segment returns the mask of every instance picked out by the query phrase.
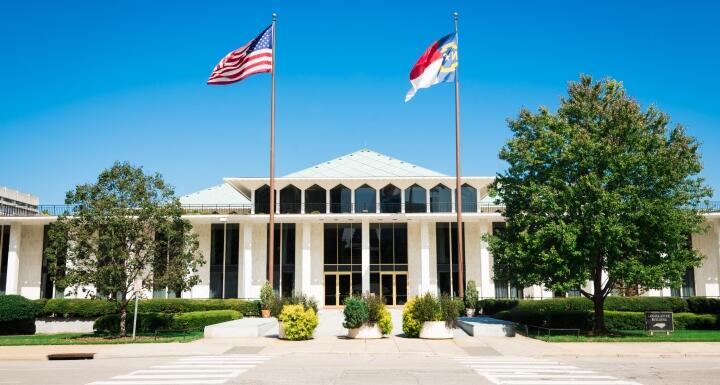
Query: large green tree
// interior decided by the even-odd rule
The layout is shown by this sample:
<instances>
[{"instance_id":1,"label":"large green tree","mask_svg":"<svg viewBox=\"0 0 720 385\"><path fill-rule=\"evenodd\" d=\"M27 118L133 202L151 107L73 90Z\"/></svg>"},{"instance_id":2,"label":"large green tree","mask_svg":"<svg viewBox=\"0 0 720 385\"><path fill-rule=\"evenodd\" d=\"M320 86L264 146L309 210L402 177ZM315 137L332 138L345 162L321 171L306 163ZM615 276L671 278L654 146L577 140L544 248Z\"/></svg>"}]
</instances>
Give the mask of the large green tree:
<instances>
[{"instance_id":1,"label":"large green tree","mask_svg":"<svg viewBox=\"0 0 720 385\"><path fill-rule=\"evenodd\" d=\"M670 126L668 116L652 106L643 111L638 103L627 95L621 83L611 79L594 82L590 76L582 76L580 80L569 84L567 97L563 98L555 114L542 107L536 114L523 108L517 119L508 121L514 135L501 150L500 158L510 164L506 171L499 174L493 187L506 206L506 228L490 238L490 247L495 259L495 277L522 286L540 284L555 291L562 291L592 283L592 289L581 293L594 302L594 333L605 333L603 303L617 281L655 288L679 285L686 270L700 264L703 257L688 246L688 235L705 230L704 219L698 208L713 193L698 175L702 168L698 143L679 125Z\"/></svg>"},{"instance_id":2,"label":"large green tree","mask_svg":"<svg viewBox=\"0 0 720 385\"><path fill-rule=\"evenodd\" d=\"M49 231L48 259L58 282L58 286L71 288L76 294L82 291L89 296L101 296L117 302L120 312L120 335L126 335L126 320L128 303L135 297L135 281L142 278L144 289L151 290L155 287L166 287L178 293L188 290L200 281L196 270L205 262L198 250L197 235L193 233L190 223L182 218L182 208L171 187L165 183L159 174L145 174L141 168L125 163L115 163L111 168L102 172L95 183L79 185L67 193L65 203L76 207L71 213L59 217Z\"/></svg>"}]
</instances>

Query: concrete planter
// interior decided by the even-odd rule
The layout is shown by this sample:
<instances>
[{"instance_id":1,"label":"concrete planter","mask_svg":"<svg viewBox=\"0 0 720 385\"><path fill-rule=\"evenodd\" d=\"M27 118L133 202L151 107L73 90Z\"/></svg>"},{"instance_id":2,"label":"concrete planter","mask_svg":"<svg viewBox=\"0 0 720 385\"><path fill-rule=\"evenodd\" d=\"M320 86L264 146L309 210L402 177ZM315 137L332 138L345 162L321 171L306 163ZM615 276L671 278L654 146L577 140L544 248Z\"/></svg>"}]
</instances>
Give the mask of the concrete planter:
<instances>
[{"instance_id":1,"label":"concrete planter","mask_svg":"<svg viewBox=\"0 0 720 385\"><path fill-rule=\"evenodd\" d=\"M278 338L283 339L287 339L287 337L284 330L283 323L279 321L278 322Z\"/></svg>"},{"instance_id":2,"label":"concrete planter","mask_svg":"<svg viewBox=\"0 0 720 385\"><path fill-rule=\"evenodd\" d=\"M453 339L453 331L445 325L445 321L427 321L423 323L423 325L419 337L425 339Z\"/></svg>"},{"instance_id":3,"label":"concrete planter","mask_svg":"<svg viewBox=\"0 0 720 385\"><path fill-rule=\"evenodd\" d=\"M374 325L363 324L361 327L357 328L348 329L348 338L357 339L378 339L383 337L382 331L381 331L379 326L376 322Z\"/></svg>"}]
</instances>

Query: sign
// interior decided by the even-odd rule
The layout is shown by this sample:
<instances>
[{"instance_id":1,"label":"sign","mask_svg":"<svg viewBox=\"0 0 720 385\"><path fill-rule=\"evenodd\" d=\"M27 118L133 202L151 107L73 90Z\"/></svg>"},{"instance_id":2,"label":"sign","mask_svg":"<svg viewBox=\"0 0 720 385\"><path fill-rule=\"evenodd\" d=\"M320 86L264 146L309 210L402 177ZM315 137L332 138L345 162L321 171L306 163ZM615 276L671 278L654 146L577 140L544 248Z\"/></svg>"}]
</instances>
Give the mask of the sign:
<instances>
[{"instance_id":1,"label":"sign","mask_svg":"<svg viewBox=\"0 0 720 385\"><path fill-rule=\"evenodd\" d=\"M664 332L669 332L673 331L673 313L668 311L649 311L645 312L645 316L646 330L653 332L657 331Z\"/></svg>"}]
</instances>

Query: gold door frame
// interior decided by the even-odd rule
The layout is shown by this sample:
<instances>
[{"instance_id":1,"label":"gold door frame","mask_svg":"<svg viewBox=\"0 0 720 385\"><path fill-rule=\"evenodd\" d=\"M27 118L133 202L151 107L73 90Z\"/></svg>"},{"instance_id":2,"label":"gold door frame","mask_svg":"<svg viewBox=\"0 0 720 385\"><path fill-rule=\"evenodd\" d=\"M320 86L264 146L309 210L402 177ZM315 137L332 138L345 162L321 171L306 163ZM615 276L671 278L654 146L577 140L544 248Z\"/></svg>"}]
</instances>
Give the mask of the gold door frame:
<instances>
[{"instance_id":1,"label":"gold door frame","mask_svg":"<svg viewBox=\"0 0 720 385\"><path fill-rule=\"evenodd\" d=\"M340 281L339 276L344 275L349 276L350 282L350 291L347 296L352 295L352 272L324 272L324 277L329 275L336 276L335 283L335 303L331 305L325 304L325 307L341 307L340 300ZM324 285L327 280L324 279Z\"/></svg>"},{"instance_id":2,"label":"gold door frame","mask_svg":"<svg viewBox=\"0 0 720 385\"><path fill-rule=\"evenodd\" d=\"M397 275L405 275L407 284L409 285L408 276L408 272L401 271L399 272L379 272L379 294L381 298L384 298L383 288L382 281L383 276L392 276L392 294L391 296L392 300L392 304L385 304L391 306L397 306L397 281L396 279ZM407 285L406 287L406 297L407 295Z\"/></svg>"}]
</instances>

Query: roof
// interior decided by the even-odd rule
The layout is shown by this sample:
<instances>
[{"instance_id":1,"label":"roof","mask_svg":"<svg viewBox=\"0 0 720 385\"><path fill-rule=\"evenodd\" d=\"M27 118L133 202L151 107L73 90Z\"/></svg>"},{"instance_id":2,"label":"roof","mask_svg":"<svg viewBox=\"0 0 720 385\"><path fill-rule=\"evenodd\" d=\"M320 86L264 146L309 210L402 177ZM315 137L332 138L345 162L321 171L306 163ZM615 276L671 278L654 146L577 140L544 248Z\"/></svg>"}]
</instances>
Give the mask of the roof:
<instances>
[{"instance_id":1,"label":"roof","mask_svg":"<svg viewBox=\"0 0 720 385\"><path fill-rule=\"evenodd\" d=\"M376 152L368 149L361 149L361 150L345 155L335 159L318 164L308 168L286 175L285 178L320 178L385 177L442 177L447 175L434 171L400 160Z\"/></svg>"},{"instance_id":2,"label":"roof","mask_svg":"<svg viewBox=\"0 0 720 385\"><path fill-rule=\"evenodd\" d=\"M215 186L196 192L180 197L181 204L186 205L214 204L215 205L237 205L250 204L250 200L229 184L225 183Z\"/></svg>"}]
</instances>

